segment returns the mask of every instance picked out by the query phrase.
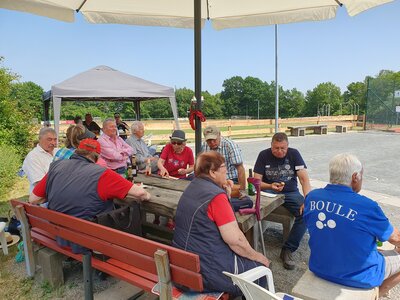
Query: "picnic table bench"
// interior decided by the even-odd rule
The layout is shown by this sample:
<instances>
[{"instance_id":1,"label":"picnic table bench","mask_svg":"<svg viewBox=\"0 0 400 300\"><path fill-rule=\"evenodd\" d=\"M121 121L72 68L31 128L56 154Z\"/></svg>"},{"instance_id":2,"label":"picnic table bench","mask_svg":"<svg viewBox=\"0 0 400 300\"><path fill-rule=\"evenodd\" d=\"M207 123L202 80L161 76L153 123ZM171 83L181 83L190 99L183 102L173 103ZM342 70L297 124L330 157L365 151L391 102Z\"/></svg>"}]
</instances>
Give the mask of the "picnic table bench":
<instances>
[{"instance_id":1,"label":"picnic table bench","mask_svg":"<svg viewBox=\"0 0 400 300\"><path fill-rule=\"evenodd\" d=\"M176 248L81 219L24 202L16 200L10 200L22 225L26 266L28 276L34 276L36 268L35 257L42 261L42 265L51 266L51 270L46 270L50 283L57 284L54 280L61 280L58 284L63 282L62 273L62 262L64 255L83 262L83 268L85 287L85 299L93 299L92 284L92 267L129 283L149 292L157 285L160 293L160 299L172 299L172 291L177 292L172 286L172 282L199 292L203 292L203 282L200 270L200 260L198 255ZM61 247L56 243L56 236L80 245L90 250L83 254L75 254L69 249ZM47 248L40 249L35 253L32 241ZM101 252L102 258L91 255L92 251ZM227 300L227 293L222 296ZM47 252L40 255L42 250ZM49 248L55 251L49 252Z\"/></svg>"},{"instance_id":2,"label":"picnic table bench","mask_svg":"<svg viewBox=\"0 0 400 300\"><path fill-rule=\"evenodd\" d=\"M289 128L291 131L291 136L304 136L306 132L306 130L313 130L314 134L327 134L327 125L325 124L313 124L315 125L310 125L292 126L288 126L288 130Z\"/></svg>"}]
</instances>

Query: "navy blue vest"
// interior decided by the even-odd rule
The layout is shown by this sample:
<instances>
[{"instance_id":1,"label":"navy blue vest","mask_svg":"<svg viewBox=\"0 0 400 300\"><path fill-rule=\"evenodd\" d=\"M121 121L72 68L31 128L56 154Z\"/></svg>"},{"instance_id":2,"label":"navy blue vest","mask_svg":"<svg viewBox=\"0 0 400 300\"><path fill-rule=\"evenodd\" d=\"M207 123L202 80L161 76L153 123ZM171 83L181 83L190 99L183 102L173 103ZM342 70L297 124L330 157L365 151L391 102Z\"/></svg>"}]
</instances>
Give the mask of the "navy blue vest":
<instances>
[{"instance_id":1,"label":"navy blue vest","mask_svg":"<svg viewBox=\"0 0 400 300\"><path fill-rule=\"evenodd\" d=\"M97 191L97 187L100 176L104 173L105 168L97 165L88 159L74 153L69 160L60 160L52 163L49 169L46 187L46 192L48 203L48 208L60 212L80 218L85 219L91 219L96 215L100 213L112 210L114 202L101 200Z\"/></svg>"},{"instance_id":2,"label":"navy blue vest","mask_svg":"<svg viewBox=\"0 0 400 300\"><path fill-rule=\"evenodd\" d=\"M201 178L195 178L189 185L181 196L177 209L175 218L176 226L173 241L174 246L181 249L198 254L200 256L201 270L205 290L212 291L227 292L232 295L240 295L242 294L239 288L233 285L231 279L221 273L226 270L231 273L235 273L235 255L237 260L238 272L240 273L260 265L255 262L237 255L229 247L223 240L216 224L208 218L207 213L208 206L212 199L219 194L226 192L209 179Z\"/></svg>"}]
</instances>

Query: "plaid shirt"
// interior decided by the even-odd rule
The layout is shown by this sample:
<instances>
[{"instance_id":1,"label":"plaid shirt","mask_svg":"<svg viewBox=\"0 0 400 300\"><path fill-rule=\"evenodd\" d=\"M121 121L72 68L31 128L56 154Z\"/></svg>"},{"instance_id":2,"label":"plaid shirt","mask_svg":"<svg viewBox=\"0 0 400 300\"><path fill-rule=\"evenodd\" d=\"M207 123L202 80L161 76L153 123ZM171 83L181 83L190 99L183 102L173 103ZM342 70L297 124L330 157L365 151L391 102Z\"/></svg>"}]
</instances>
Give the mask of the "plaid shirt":
<instances>
[{"instance_id":1,"label":"plaid shirt","mask_svg":"<svg viewBox=\"0 0 400 300\"><path fill-rule=\"evenodd\" d=\"M217 151L225 158L225 162L227 169L227 179L238 179L238 174L236 166L242 164L243 162L241 151L237 144L232 141L221 136L220 145L215 151ZM212 151L207 144L208 143L204 143L202 149L204 151Z\"/></svg>"},{"instance_id":2,"label":"plaid shirt","mask_svg":"<svg viewBox=\"0 0 400 300\"><path fill-rule=\"evenodd\" d=\"M69 149L64 147L60 149L56 152L56 153L53 159L53 161L69 159L72 155L74 153L75 149Z\"/></svg>"}]
</instances>

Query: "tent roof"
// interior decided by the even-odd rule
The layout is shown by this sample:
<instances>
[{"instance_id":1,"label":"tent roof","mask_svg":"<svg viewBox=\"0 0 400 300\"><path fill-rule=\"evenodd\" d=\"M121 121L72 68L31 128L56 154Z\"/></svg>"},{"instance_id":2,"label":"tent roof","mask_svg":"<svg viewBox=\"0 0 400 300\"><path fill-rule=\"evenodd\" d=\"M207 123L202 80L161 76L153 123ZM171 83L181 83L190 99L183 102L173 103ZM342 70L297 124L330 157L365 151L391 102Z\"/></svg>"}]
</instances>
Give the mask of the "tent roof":
<instances>
[{"instance_id":1,"label":"tent roof","mask_svg":"<svg viewBox=\"0 0 400 300\"><path fill-rule=\"evenodd\" d=\"M87 71L78 74L60 83L53 85L51 89L51 93L47 92L44 96L44 101L48 101L53 97L58 97L64 100L90 100L99 101L103 100L112 101L122 101L121 97L128 101L137 100L146 100L152 98L158 98L175 97L175 93L173 88L165 86L142 79L116 70L106 66L98 66Z\"/></svg>"}]
</instances>

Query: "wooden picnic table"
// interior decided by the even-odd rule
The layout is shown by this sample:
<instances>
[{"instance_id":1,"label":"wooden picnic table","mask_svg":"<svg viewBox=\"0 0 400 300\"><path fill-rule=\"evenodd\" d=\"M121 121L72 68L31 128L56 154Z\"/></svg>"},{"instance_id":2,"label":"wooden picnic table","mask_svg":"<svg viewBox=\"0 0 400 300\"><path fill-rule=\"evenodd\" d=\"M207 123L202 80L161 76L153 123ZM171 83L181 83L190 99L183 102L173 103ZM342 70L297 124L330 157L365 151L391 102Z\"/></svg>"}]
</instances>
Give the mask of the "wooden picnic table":
<instances>
[{"instance_id":1,"label":"wooden picnic table","mask_svg":"<svg viewBox=\"0 0 400 300\"><path fill-rule=\"evenodd\" d=\"M190 181L161 178L157 176L146 176L139 173L134 182L141 182L147 186L146 189L151 195L151 201L142 202L142 220L144 227L151 228L168 234L168 229L160 226L156 226L147 222L146 213L150 213L163 216L174 219L179 200L184 190L190 183ZM240 228L244 233L251 244L258 248L258 239L254 238L254 236L258 237L257 222L255 215L242 215L238 212L235 213ZM264 218L281 205L284 203L284 195L280 194L273 198L261 196L261 217ZM252 196L253 201L255 201L255 196Z\"/></svg>"}]
</instances>

